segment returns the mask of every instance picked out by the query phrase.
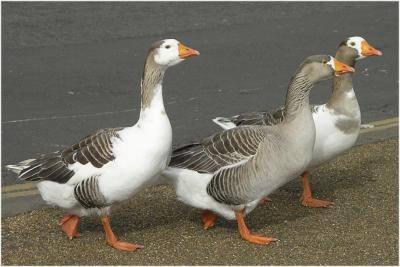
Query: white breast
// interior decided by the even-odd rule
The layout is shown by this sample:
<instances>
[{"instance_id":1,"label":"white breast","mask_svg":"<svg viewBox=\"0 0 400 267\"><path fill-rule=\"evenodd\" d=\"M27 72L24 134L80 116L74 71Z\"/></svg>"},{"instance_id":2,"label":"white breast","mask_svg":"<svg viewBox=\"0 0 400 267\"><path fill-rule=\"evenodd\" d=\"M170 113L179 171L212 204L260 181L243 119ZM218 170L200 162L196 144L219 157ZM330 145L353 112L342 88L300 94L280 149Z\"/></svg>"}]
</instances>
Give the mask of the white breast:
<instances>
[{"instance_id":1,"label":"white breast","mask_svg":"<svg viewBox=\"0 0 400 267\"><path fill-rule=\"evenodd\" d=\"M161 114L159 119L149 120L120 133L121 141L115 145L114 149L115 153L115 160L112 167L107 169L103 174L100 180L101 190L109 201L120 201L128 198L144 187L153 183L158 174L168 165L170 157L172 141L172 130L168 118L165 114Z\"/></svg>"},{"instance_id":2,"label":"white breast","mask_svg":"<svg viewBox=\"0 0 400 267\"><path fill-rule=\"evenodd\" d=\"M310 168L315 167L324 162L332 159L341 153L352 147L355 143L359 134L359 127L361 123L361 118L359 108L355 112L354 116L350 117L346 117L345 115L338 115L332 110L327 108L325 104L317 107L317 112L312 113L316 129L316 136L313 154L313 158L309 166ZM357 130L347 132L340 129L337 125L340 120L347 120L355 120L358 124Z\"/></svg>"}]
</instances>

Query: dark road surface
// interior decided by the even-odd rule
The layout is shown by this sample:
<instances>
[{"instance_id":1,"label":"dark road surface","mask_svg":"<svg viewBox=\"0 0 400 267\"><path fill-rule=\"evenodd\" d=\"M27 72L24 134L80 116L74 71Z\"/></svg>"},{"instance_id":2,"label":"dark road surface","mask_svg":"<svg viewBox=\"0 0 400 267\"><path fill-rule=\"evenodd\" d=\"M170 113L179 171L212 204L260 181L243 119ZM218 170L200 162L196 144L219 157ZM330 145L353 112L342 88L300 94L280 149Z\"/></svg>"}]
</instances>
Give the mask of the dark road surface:
<instances>
[{"instance_id":1,"label":"dark road surface","mask_svg":"<svg viewBox=\"0 0 400 267\"><path fill-rule=\"evenodd\" d=\"M267 3L59 3L3 3L2 8L3 57L2 71L2 166L60 149L101 128L133 125L136 121L140 110L139 84L144 58L151 43L163 38L175 38L202 52L199 56L167 71L164 86L164 98L173 129L175 145L214 133L219 128L210 121L214 116L233 115L238 113L276 107L283 104L286 88L291 75L304 58L313 54L334 54L339 42L346 37L357 35L365 37L370 43L383 51L384 56L362 60L358 63L354 83L364 122L398 116L398 24L397 3ZM330 82L323 82L312 93L312 103L322 103L328 99L330 92ZM15 176L2 168L2 185L15 184Z\"/></svg>"}]
</instances>

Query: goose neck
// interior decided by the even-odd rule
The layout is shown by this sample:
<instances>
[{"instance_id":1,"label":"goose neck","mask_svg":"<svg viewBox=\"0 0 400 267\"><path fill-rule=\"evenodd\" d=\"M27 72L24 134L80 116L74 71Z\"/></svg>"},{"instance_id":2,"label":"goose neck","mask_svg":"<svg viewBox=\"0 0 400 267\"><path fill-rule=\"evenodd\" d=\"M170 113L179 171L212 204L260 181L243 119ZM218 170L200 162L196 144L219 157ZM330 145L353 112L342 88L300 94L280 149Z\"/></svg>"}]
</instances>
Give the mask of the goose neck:
<instances>
[{"instance_id":1,"label":"goose neck","mask_svg":"<svg viewBox=\"0 0 400 267\"><path fill-rule=\"evenodd\" d=\"M157 107L164 109L162 93L162 84L165 71L165 68L163 68L154 62L147 60L144 69L141 81L141 113L145 112L148 109Z\"/></svg>"},{"instance_id":2,"label":"goose neck","mask_svg":"<svg viewBox=\"0 0 400 267\"><path fill-rule=\"evenodd\" d=\"M340 105L346 102L346 99L352 98L354 94L353 83L352 81L353 73L346 73L339 76L334 76L332 83L332 95L329 100L327 104L327 108L332 108L338 105ZM340 61L354 68L356 62L354 57L345 56L338 52L335 57Z\"/></svg>"},{"instance_id":3,"label":"goose neck","mask_svg":"<svg viewBox=\"0 0 400 267\"><path fill-rule=\"evenodd\" d=\"M285 106L285 112L284 116L286 122L292 120L305 108L309 109L309 97L310 91L313 86L313 84L305 73L299 72L291 79L289 86L286 97Z\"/></svg>"}]
</instances>

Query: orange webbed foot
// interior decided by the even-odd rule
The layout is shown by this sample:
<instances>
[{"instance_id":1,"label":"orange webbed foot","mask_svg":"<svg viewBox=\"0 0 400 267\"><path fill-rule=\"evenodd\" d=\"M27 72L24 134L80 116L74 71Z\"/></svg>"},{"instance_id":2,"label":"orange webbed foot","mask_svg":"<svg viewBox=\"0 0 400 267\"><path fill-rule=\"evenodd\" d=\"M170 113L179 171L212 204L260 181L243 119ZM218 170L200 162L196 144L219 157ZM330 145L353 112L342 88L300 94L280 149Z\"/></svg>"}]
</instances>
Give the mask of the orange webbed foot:
<instances>
[{"instance_id":1,"label":"orange webbed foot","mask_svg":"<svg viewBox=\"0 0 400 267\"><path fill-rule=\"evenodd\" d=\"M132 252L138 249L144 248L144 246L142 245L131 243L121 241L117 240L107 240L107 244L114 248L119 250Z\"/></svg>"},{"instance_id":2,"label":"orange webbed foot","mask_svg":"<svg viewBox=\"0 0 400 267\"><path fill-rule=\"evenodd\" d=\"M206 230L214 226L215 224L216 218L217 220L217 215L214 213L208 210L203 210L201 217L202 215L203 228Z\"/></svg>"},{"instance_id":3,"label":"orange webbed foot","mask_svg":"<svg viewBox=\"0 0 400 267\"><path fill-rule=\"evenodd\" d=\"M310 197L301 197L301 199L300 200L302 205L306 207L319 208L326 208L332 205L334 205L334 202L323 200L317 199Z\"/></svg>"},{"instance_id":4,"label":"orange webbed foot","mask_svg":"<svg viewBox=\"0 0 400 267\"><path fill-rule=\"evenodd\" d=\"M67 215L63 215L65 216L58 222L58 225L62 226L60 225L62 225L67 221L75 215L68 214Z\"/></svg>"},{"instance_id":5,"label":"orange webbed foot","mask_svg":"<svg viewBox=\"0 0 400 267\"><path fill-rule=\"evenodd\" d=\"M243 239L255 244L266 245L272 242L274 242L278 241L278 239L271 237L267 237L260 234L251 234L249 233L248 235L242 236Z\"/></svg>"},{"instance_id":6,"label":"orange webbed foot","mask_svg":"<svg viewBox=\"0 0 400 267\"><path fill-rule=\"evenodd\" d=\"M104 216L101 218L106 235L106 241L108 245L116 249L124 251L129 251L131 252L144 247L143 245L139 245L137 244L120 241L117 238L111 229L110 220L108 216Z\"/></svg>"},{"instance_id":7,"label":"orange webbed foot","mask_svg":"<svg viewBox=\"0 0 400 267\"><path fill-rule=\"evenodd\" d=\"M308 207L319 208L323 207L325 208L331 205L334 205L334 203L330 201L316 199L312 198L311 186L310 185L308 178L310 174L307 170L301 176L303 183L303 191L302 195L300 199L302 205Z\"/></svg>"},{"instance_id":8,"label":"orange webbed foot","mask_svg":"<svg viewBox=\"0 0 400 267\"><path fill-rule=\"evenodd\" d=\"M239 233L242 238L243 239L255 244L266 245L272 242L274 242L278 240L278 239L270 237L267 237L260 234L252 234L245 224L244 219L243 210L239 211L235 211L235 215L237 220Z\"/></svg>"},{"instance_id":9,"label":"orange webbed foot","mask_svg":"<svg viewBox=\"0 0 400 267\"><path fill-rule=\"evenodd\" d=\"M79 237L82 235L77 232L77 229L80 219L78 216L74 215L65 215L61 221L60 220L59 225L61 225L62 229L70 240L74 238L75 237Z\"/></svg>"}]
</instances>

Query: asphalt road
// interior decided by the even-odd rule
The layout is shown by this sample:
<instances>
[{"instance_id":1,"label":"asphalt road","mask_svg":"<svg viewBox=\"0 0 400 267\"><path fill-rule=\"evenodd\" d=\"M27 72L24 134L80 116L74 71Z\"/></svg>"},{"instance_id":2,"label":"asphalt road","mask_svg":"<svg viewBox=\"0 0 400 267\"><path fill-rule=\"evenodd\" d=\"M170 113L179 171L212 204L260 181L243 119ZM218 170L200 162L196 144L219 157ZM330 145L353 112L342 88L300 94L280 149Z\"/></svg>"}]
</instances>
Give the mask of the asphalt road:
<instances>
[{"instance_id":1,"label":"asphalt road","mask_svg":"<svg viewBox=\"0 0 400 267\"><path fill-rule=\"evenodd\" d=\"M329 3L138 3L131 2L119 3L30 3L2 2L2 166L60 149L77 141L84 136L100 128L132 125L137 121L140 106L139 83L145 54L150 44L158 39L175 38L200 51L201 55L169 70L166 74L164 96L167 110L173 126L175 145L208 135L219 129L209 120L216 116L276 107L283 103L286 87L291 75L302 60L312 54L333 54L341 39L356 35L362 36L385 53L382 57L363 60L358 63L354 82L364 122L398 116L398 3L351 2ZM330 82L324 82L312 92L312 103L324 103L330 94ZM2 185L15 184L15 176L2 168Z\"/></svg>"},{"instance_id":2,"label":"asphalt road","mask_svg":"<svg viewBox=\"0 0 400 267\"><path fill-rule=\"evenodd\" d=\"M214 228L206 231L201 228L200 211L178 202L172 189L164 186L150 188L142 192L126 203L115 208L111 221L114 229L121 239L145 245L144 249L132 253L117 251L106 245L102 228L98 218L83 218L79 228L82 237L71 241L66 238L57 224L62 215L61 210L50 208L37 210L16 216L2 219L2 264L7 265L365 265L398 265L398 236L398 137L375 143L355 147L332 162L322 166L314 173L312 186L315 196L336 202L333 207L325 209L314 209L301 207L298 200L301 193L300 181L296 179L270 196L273 202L258 207L246 217L246 223L252 231L275 237L281 241L265 246L251 244L240 239L235 222L219 218Z\"/></svg>"}]
</instances>

